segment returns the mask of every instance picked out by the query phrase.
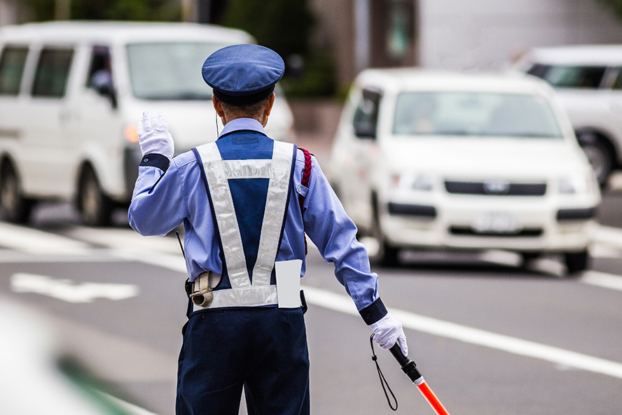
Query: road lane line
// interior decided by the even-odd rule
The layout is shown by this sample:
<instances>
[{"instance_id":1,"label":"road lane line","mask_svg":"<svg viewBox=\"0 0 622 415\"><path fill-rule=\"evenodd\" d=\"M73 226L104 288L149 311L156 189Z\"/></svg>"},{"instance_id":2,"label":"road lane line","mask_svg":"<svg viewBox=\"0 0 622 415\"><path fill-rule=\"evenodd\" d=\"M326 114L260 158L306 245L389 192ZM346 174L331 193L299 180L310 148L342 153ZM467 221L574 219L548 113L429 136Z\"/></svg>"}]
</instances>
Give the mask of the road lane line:
<instances>
[{"instance_id":1,"label":"road lane line","mask_svg":"<svg viewBox=\"0 0 622 415\"><path fill-rule=\"evenodd\" d=\"M149 237L145 237L130 229L116 229L112 228L106 229L91 228L79 226L69 228L65 232L66 236L98 245L121 250L130 251L160 252L171 254L181 254L178 242L175 238L166 238L155 236Z\"/></svg>"},{"instance_id":2,"label":"road lane line","mask_svg":"<svg viewBox=\"0 0 622 415\"><path fill-rule=\"evenodd\" d=\"M601 244L608 245L619 248L622 248L622 229L618 228L603 226L597 226L594 231L591 238L592 242L595 242Z\"/></svg>"},{"instance_id":3,"label":"road lane line","mask_svg":"<svg viewBox=\"0 0 622 415\"><path fill-rule=\"evenodd\" d=\"M595 271L586 271L579 281L586 284L622 291L622 276Z\"/></svg>"},{"instance_id":4,"label":"road lane line","mask_svg":"<svg viewBox=\"0 0 622 415\"><path fill-rule=\"evenodd\" d=\"M405 328L495 349L518 355L535 358L557 364L606 375L622 379L622 363L607 360L559 348L474 328L424 316L393 308L388 308L389 312L402 323ZM344 295L338 294L315 288L304 286L305 296L308 303L325 308L351 315L360 316L350 298Z\"/></svg>"},{"instance_id":5,"label":"road lane line","mask_svg":"<svg viewBox=\"0 0 622 415\"><path fill-rule=\"evenodd\" d=\"M0 222L0 246L36 254L84 255L91 252L90 246L82 242L72 239L46 232L34 229Z\"/></svg>"},{"instance_id":6,"label":"road lane line","mask_svg":"<svg viewBox=\"0 0 622 415\"><path fill-rule=\"evenodd\" d=\"M171 255L162 253L158 254L153 254L116 250L111 251L111 253L115 258L119 258L120 260L141 262L146 264L160 267L185 274L187 275L187 272L185 260L182 256L181 252L176 255Z\"/></svg>"}]
</instances>

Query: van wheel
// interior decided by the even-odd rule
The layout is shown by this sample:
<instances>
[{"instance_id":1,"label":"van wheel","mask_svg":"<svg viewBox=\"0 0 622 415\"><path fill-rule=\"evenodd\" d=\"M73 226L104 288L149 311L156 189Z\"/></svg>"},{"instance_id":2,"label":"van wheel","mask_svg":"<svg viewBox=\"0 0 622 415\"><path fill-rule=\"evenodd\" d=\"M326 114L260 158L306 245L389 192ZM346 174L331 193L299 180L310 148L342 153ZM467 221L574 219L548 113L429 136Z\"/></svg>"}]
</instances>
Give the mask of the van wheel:
<instances>
[{"instance_id":1,"label":"van wheel","mask_svg":"<svg viewBox=\"0 0 622 415\"><path fill-rule=\"evenodd\" d=\"M105 226L110 224L113 207L113 203L103 192L95 174L92 168L86 168L83 173L80 182L78 196L78 206L81 213L82 221L86 226Z\"/></svg>"},{"instance_id":2,"label":"van wheel","mask_svg":"<svg viewBox=\"0 0 622 415\"><path fill-rule=\"evenodd\" d=\"M589 265L589 254L587 249L579 252L565 253L564 256L565 264L567 268L567 274L570 276L574 276L581 272L586 270Z\"/></svg>"},{"instance_id":3,"label":"van wheel","mask_svg":"<svg viewBox=\"0 0 622 415\"><path fill-rule=\"evenodd\" d=\"M19 178L12 164L6 163L3 167L0 176L0 209L4 218L8 221L21 224L27 223L30 217L34 204L33 200L23 197Z\"/></svg>"}]
</instances>

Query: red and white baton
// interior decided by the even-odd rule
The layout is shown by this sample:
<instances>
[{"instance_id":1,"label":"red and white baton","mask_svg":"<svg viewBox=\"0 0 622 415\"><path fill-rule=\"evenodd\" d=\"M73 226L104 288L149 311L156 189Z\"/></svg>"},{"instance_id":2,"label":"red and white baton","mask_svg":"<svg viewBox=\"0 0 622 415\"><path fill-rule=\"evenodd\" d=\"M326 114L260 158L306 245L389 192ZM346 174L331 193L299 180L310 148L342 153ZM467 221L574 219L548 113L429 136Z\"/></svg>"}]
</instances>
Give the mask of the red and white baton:
<instances>
[{"instance_id":1,"label":"red and white baton","mask_svg":"<svg viewBox=\"0 0 622 415\"><path fill-rule=\"evenodd\" d=\"M415 363L403 354L397 342L390 350L393 355L400 365L405 374L410 378L417 387L434 410L439 415L450 415L427 384L421 374L418 370Z\"/></svg>"}]
</instances>

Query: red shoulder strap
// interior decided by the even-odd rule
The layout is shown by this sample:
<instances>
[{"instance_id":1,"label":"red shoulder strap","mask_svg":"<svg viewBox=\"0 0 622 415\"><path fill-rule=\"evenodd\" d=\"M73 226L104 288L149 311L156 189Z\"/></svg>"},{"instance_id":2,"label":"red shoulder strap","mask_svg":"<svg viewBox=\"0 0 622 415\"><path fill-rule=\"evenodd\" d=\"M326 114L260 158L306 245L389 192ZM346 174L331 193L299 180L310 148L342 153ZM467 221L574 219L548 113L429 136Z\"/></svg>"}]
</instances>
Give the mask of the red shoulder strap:
<instances>
[{"instance_id":1,"label":"red shoulder strap","mask_svg":"<svg viewBox=\"0 0 622 415\"><path fill-rule=\"evenodd\" d=\"M302 148L298 148L303 152L305 159L305 163L304 168L302 174L301 184L308 189L312 170L312 161L310 152ZM298 194L298 198L300 207L301 214L303 213L304 207L305 196ZM306 238L305 239L305 255L308 252Z\"/></svg>"}]
</instances>

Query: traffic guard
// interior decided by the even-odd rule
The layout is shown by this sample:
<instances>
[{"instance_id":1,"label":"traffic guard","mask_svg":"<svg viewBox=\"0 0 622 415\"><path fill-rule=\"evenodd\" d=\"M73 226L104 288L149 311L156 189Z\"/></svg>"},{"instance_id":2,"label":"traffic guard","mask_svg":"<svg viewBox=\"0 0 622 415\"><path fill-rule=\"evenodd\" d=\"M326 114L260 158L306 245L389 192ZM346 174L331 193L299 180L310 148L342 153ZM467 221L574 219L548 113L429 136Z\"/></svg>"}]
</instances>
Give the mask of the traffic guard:
<instances>
[{"instance_id":1,"label":"traffic guard","mask_svg":"<svg viewBox=\"0 0 622 415\"><path fill-rule=\"evenodd\" d=\"M129 223L141 235L166 235L183 222L185 233L185 254L190 283L189 320L184 329L183 345L179 357L176 411L178 415L194 414L227 415L238 413L243 388L245 393L249 414L309 414L309 361L299 282L305 271L305 231L325 259L334 264L336 277L352 298L363 319L374 330L374 339L382 348L389 348L397 342L407 355L406 340L400 323L389 315L378 294L376 274L370 272L369 261L365 248L356 240L357 229L344 210L315 159L294 145L269 139L264 130L275 99L274 89L284 72L283 59L271 49L255 45L235 45L218 50L207 58L202 69L203 79L213 90L213 106L225 126L216 142L205 144L174 158L173 140L161 115L145 111L139 126L139 138L143 156L129 211Z\"/></svg>"}]
</instances>

